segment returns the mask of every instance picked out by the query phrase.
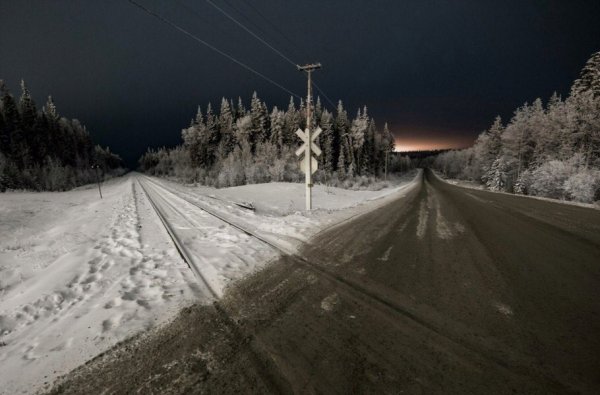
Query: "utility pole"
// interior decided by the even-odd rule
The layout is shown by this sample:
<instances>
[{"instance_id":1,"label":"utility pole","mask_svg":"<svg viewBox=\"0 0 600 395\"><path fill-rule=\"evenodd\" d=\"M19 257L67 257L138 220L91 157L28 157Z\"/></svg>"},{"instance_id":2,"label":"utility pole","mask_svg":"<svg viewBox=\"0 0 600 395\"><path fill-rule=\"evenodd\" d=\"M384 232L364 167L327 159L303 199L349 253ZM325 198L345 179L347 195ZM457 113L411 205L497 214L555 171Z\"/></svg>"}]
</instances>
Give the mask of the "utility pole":
<instances>
[{"instance_id":1,"label":"utility pole","mask_svg":"<svg viewBox=\"0 0 600 395\"><path fill-rule=\"evenodd\" d=\"M389 150L386 150L385 153L385 173L384 171L385 177L386 182L387 180L387 174L388 164L388 160Z\"/></svg>"},{"instance_id":2,"label":"utility pole","mask_svg":"<svg viewBox=\"0 0 600 395\"><path fill-rule=\"evenodd\" d=\"M96 177L99 193L100 197L102 200L102 196L100 182L98 171L100 167L96 164L95 164L91 166L93 170L94 168L95 170Z\"/></svg>"},{"instance_id":3,"label":"utility pole","mask_svg":"<svg viewBox=\"0 0 600 395\"><path fill-rule=\"evenodd\" d=\"M312 156L312 152L319 156L321 152L319 148L314 144L314 140L317 138L321 131L318 127L314 135L311 133L312 119L311 105L312 101L312 71L322 68L320 63L315 63L313 64L308 64L303 66L297 65L298 71L303 71L307 73L308 81L307 106L307 114L306 129L303 133L300 129L295 133L305 142L296 153L299 157L304 152L304 159L301 164L302 168L305 173L306 195L306 210L312 210L312 175L317 169L318 163Z\"/></svg>"}]
</instances>

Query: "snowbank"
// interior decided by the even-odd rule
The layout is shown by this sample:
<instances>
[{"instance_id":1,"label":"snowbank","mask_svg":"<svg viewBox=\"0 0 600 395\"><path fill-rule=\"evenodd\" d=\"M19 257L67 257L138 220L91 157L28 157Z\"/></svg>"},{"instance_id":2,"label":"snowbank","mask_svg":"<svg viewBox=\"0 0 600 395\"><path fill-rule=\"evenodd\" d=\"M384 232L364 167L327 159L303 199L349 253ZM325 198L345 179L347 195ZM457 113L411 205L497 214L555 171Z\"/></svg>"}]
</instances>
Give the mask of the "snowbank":
<instances>
[{"instance_id":1,"label":"snowbank","mask_svg":"<svg viewBox=\"0 0 600 395\"><path fill-rule=\"evenodd\" d=\"M464 180L447 178L442 175L438 171L432 170L433 173L441 180L450 184L465 188L488 191L489 192L504 194L525 198L529 198L564 204L576 206L596 209L600 209L600 202L592 203L584 203L580 202L563 200L555 199L539 196L526 195L510 193L502 191L492 191L488 189L483 185L472 181L468 181Z\"/></svg>"}]
</instances>

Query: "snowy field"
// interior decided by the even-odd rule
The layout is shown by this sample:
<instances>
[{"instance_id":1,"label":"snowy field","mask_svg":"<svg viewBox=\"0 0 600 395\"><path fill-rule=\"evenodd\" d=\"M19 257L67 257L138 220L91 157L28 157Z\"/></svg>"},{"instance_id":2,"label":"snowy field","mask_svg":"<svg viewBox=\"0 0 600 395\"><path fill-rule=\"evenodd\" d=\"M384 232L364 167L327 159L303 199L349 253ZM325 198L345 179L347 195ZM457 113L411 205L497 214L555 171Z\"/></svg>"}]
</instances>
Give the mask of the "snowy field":
<instances>
[{"instance_id":1,"label":"snowy field","mask_svg":"<svg viewBox=\"0 0 600 395\"><path fill-rule=\"evenodd\" d=\"M180 257L141 186L164 208L169 220L216 294L220 296L228 285L266 264L277 255L257 241L207 215L197 205L202 205L291 252L319 231L372 209L405 193L414 183L414 172L395 187L376 191L351 191L321 186L314 187L314 211L304 212L304 184L273 183L243 186L218 190L204 187L191 187L133 174L110 181L103 186L104 199L99 199L97 188L88 186L64 193L33 193L17 192L0 194L0 394L31 393L127 337L168 321L180 308L195 302L209 302L193 272ZM252 211L239 207L236 202L252 203L256 210Z\"/></svg>"}]
</instances>

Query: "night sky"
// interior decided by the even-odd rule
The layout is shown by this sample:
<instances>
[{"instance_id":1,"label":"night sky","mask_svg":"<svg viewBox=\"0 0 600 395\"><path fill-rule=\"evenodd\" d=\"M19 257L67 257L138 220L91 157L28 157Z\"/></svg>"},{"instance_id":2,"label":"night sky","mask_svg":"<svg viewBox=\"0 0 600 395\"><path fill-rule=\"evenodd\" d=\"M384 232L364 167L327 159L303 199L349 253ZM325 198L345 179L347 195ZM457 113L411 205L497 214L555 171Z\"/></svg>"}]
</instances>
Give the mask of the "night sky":
<instances>
[{"instance_id":1,"label":"night sky","mask_svg":"<svg viewBox=\"0 0 600 395\"><path fill-rule=\"evenodd\" d=\"M387 120L397 140L397 150L467 146L499 114L507 121L516 107L541 96L545 101L555 90L564 96L589 56L600 49L600 0L529 1L436 1L416 0L270 1L212 0L298 64L320 61L324 68L315 73L315 81L335 103L339 98L353 117L358 107L366 104L381 128ZM132 165L148 146L178 145L182 127L187 127L199 103L204 107L209 101L218 108L221 97L234 98L241 96L247 104L254 89L269 106L287 107L290 95L140 10L125 0L79 1L50 1L0 0L0 76L17 97L21 78L25 79L40 109L51 93L61 115L82 120L98 143L109 146ZM305 95L306 81L304 75L202 0L136 0L298 94Z\"/></svg>"}]
</instances>

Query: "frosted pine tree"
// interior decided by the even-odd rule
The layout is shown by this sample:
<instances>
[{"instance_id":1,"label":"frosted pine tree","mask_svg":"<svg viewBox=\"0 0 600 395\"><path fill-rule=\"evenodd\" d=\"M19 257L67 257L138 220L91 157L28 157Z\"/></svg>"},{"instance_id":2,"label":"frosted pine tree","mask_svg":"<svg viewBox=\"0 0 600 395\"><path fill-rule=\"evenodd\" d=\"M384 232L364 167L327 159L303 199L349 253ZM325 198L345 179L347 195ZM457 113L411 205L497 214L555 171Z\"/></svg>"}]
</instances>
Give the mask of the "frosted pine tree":
<instances>
[{"instance_id":1,"label":"frosted pine tree","mask_svg":"<svg viewBox=\"0 0 600 395\"><path fill-rule=\"evenodd\" d=\"M297 140L295 133L300 127L300 117L296 109L293 97L290 97L290 101L286 112L284 118L285 123L284 144L289 145L294 144Z\"/></svg>"},{"instance_id":2,"label":"frosted pine tree","mask_svg":"<svg viewBox=\"0 0 600 395\"><path fill-rule=\"evenodd\" d=\"M578 79L574 83L571 90L571 95L576 95L587 91L591 91L594 97L600 97L600 51L593 54L582 70Z\"/></svg>"},{"instance_id":3,"label":"frosted pine tree","mask_svg":"<svg viewBox=\"0 0 600 395\"><path fill-rule=\"evenodd\" d=\"M43 112L46 116L48 120L56 122L59 118L58 112L54 102L53 101L52 96L48 96L47 102L46 103L42 110Z\"/></svg>"},{"instance_id":4,"label":"frosted pine tree","mask_svg":"<svg viewBox=\"0 0 600 395\"><path fill-rule=\"evenodd\" d=\"M22 93L19 102L19 108L21 115L21 120L23 128L31 128L35 121L37 113L35 104L25 83L24 80L21 80L21 87Z\"/></svg>"},{"instance_id":5,"label":"frosted pine tree","mask_svg":"<svg viewBox=\"0 0 600 395\"><path fill-rule=\"evenodd\" d=\"M335 163L334 136L333 119L332 114L325 110L323 110L320 120L320 126L322 130L321 136L319 138L320 147L323 153L320 158L322 168L325 172L330 173L334 170Z\"/></svg>"},{"instance_id":6,"label":"frosted pine tree","mask_svg":"<svg viewBox=\"0 0 600 395\"><path fill-rule=\"evenodd\" d=\"M338 104L335 122L335 129L338 139L337 138L338 160L338 167L340 163L339 158L340 157L344 158L344 173L345 175L346 164L350 161L351 157L351 147L349 143L348 137L350 126L348 118L347 113L344 108L341 99Z\"/></svg>"},{"instance_id":7,"label":"frosted pine tree","mask_svg":"<svg viewBox=\"0 0 600 395\"><path fill-rule=\"evenodd\" d=\"M284 113L280 112L276 107L274 107L270 116L270 130L271 128L270 142L275 145L280 153L284 150L284 138L285 118Z\"/></svg>"},{"instance_id":8,"label":"frosted pine tree","mask_svg":"<svg viewBox=\"0 0 600 395\"><path fill-rule=\"evenodd\" d=\"M207 107L206 120L206 132L208 135L206 139L207 141L207 161L210 166L214 162L220 140L220 135L218 127L218 120L213 112L211 103L209 102Z\"/></svg>"},{"instance_id":9,"label":"frosted pine tree","mask_svg":"<svg viewBox=\"0 0 600 395\"><path fill-rule=\"evenodd\" d=\"M218 119L219 128L221 139L220 145L222 146L221 151L226 155L233 151L234 143L234 132L233 128L234 122L232 110L230 103L224 98L222 98L220 112Z\"/></svg>"},{"instance_id":10,"label":"frosted pine tree","mask_svg":"<svg viewBox=\"0 0 600 395\"><path fill-rule=\"evenodd\" d=\"M263 105L258 97L256 92L254 92L251 101L251 106L250 113L251 119L250 140L253 146L259 143L266 141L267 137L267 113L266 113Z\"/></svg>"},{"instance_id":11,"label":"frosted pine tree","mask_svg":"<svg viewBox=\"0 0 600 395\"><path fill-rule=\"evenodd\" d=\"M340 150L338 159L337 164L337 169L338 179L344 179L346 176L346 162L344 154L344 150Z\"/></svg>"},{"instance_id":12,"label":"frosted pine tree","mask_svg":"<svg viewBox=\"0 0 600 395\"><path fill-rule=\"evenodd\" d=\"M316 127L318 120L320 120L322 115L323 109L320 97L318 95L317 97L314 106L313 123L313 127Z\"/></svg>"},{"instance_id":13,"label":"frosted pine tree","mask_svg":"<svg viewBox=\"0 0 600 395\"><path fill-rule=\"evenodd\" d=\"M236 110L235 117L236 120L240 118L245 116L247 111L240 96L239 98L238 96L238 102Z\"/></svg>"}]
</instances>

